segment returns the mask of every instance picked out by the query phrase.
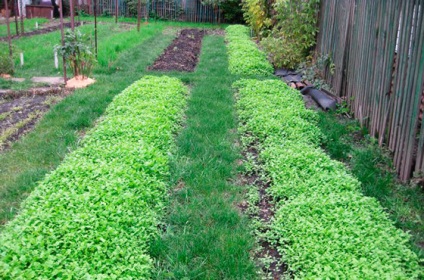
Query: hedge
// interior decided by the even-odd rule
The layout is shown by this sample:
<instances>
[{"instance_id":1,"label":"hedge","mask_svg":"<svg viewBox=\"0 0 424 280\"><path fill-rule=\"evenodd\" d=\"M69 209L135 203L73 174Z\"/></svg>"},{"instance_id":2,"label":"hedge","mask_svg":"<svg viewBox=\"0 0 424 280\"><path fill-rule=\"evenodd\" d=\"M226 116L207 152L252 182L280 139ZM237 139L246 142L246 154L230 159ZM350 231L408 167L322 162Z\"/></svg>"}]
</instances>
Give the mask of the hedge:
<instances>
[{"instance_id":1,"label":"hedge","mask_svg":"<svg viewBox=\"0 0 424 280\"><path fill-rule=\"evenodd\" d=\"M265 76L273 73L273 67L269 62L265 53L258 49L257 45L253 42L249 36L249 28L242 25L232 25L226 28L226 37L229 60L229 69L232 74L247 75L263 75Z\"/></svg>"},{"instance_id":2,"label":"hedge","mask_svg":"<svg viewBox=\"0 0 424 280\"><path fill-rule=\"evenodd\" d=\"M150 277L152 261L147 252L149 243L158 233L157 227L163 211L167 190L167 184L169 173L168 160L169 154L174 148L173 134L180 128L185 104L186 87L177 79L166 77L155 77L147 76L131 85L115 98L96 127L87 133L79 148L68 155L55 171L51 172L37 187L23 204L21 213L6 226L0 237L0 279L145 279Z\"/></svg>"},{"instance_id":3,"label":"hedge","mask_svg":"<svg viewBox=\"0 0 424 280\"><path fill-rule=\"evenodd\" d=\"M305 109L303 101L298 93L279 80L240 80L233 85L238 91L237 109L241 125L239 129L245 146L254 145L259 146L259 159L264 170L272 183L268 191L276 203L275 215L267 235L276 244L295 279L418 279L423 272L416 254L411 251L408 244L410 236L395 227L376 199L363 196L359 181L349 174L344 165L329 158L319 146L322 135L316 125L317 118L315 112Z\"/></svg>"}]
</instances>

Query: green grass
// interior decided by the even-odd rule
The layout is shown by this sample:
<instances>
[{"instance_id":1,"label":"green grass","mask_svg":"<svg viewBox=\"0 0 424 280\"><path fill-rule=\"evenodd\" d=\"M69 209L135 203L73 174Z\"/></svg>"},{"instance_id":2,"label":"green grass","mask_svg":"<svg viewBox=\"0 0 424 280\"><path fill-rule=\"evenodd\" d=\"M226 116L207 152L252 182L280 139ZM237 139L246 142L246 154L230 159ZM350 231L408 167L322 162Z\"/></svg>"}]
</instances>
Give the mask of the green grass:
<instances>
[{"instance_id":1,"label":"green grass","mask_svg":"<svg viewBox=\"0 0 424 280\"><path fill-rule=\"evenodd\" d=\"M52 170L58 165L68 152L77 146L80 136L84 134L84 130L92 126L95 121L103 112L114 96L137 79L141 77L146 68L162 51L172 40L172 36L159 35L162 27L158 26L156 32L150 33L148 29L143 29L140 44L133 49L125 51L111 69L97 69L99 73L95 75L96 83L88 88L76 91L50 110L31 133L17 142L7 151L0 154L0 223L4 223L12 218L18 212L20 203L32 190L39 180L43 178L46 173ZM143 52L137 51L142 48Z\"/></svg>"},{"instance_id":2,"label":"green grass","mask_svg":"<svg viewBox=\"0 0 424 280\"><path fill-rule=\"evenodd\" d=\"M35 23L38 22L39 29L40 28L42 28L43 24L49 22L49 20L44 18L34 18L30 19L24 19L24 32L28 32L36 30ZM10 31L12 36L17 34L16 33L16 25L13 16L10 20ZM4 23L0 25L0 37L4 37L7 36L7 28L6 23ZM20 18L18 16L19 32L20 33L21 31Z\"/></svg>"},{"instance_id":3,"label":"green grass","mask_svg":"<svg viewBox=\"0 0 424 280\"><path fill-rule=\"evenodd\" d=\"M187 121L185 129L177 138L178 149L171 165L172 181L175 188L171 196L168 216L165 221L166 229L163 235L151 247L152 257L157 258L158 264L154 279L256 279L255 267L249 256L254 241L249 228L249 221L236 210L235 205L240 197L241 190L230 183L236 172L235 160L239 158L239 151L235 146L236 132L236 121L233 108L234 102L231 84L233 78L228 71L226 48L222 37L211 36L204 39L200 62L195 73L178 76L191 83L192 89L191 96L188 102Z\"/></svg>"},{"instance_id":4,"label":"green grass","mask_svg":"<svg viewBox=\"0 0 424 280\"><path fill-rule=\"evenodd\" d=\"M334 114L320 113L319 124L320 129L325 132L324 147L332 158L345 162L350 168L352 173L361 183L364 195L376 197L389 214L391 219L395 221L396 226L411 233L412 237L412 247L420 258L424 258L424 197L423 188L413 182L409 184L401 184L397 179L389 152L381 148L372 140L367 137L363 137L364 132L356 121L343 118Z\"/></svg>"}]
</instances>

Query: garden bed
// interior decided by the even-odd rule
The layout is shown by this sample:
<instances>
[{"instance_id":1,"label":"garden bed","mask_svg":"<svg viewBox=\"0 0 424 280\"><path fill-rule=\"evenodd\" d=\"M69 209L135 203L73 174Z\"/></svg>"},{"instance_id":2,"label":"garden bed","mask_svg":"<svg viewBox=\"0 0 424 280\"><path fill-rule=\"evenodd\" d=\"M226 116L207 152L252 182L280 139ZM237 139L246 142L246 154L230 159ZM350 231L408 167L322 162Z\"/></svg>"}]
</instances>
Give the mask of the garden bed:
<instances>
[{"instance_id":1,"label":"garden bed","mask_svg":"<svg viewBox=\"0 0 424 280\"><path fill-rule=\"evenodd\" d=\"M0 95L0 152L10 146L11 143L17 140L33 128L42 115L53 105L64 98L64 96L70 92L69 90L64 90L61 88L40 88L40 89L25 91L8 91Z\"/></svg>"},{"instance_id":2,"label":"garden bed","mask_svg":"<svg viewBox=\"0 0 424 280\"><path fill-rule=\"evenodd\" d=\"M11 39L14 39L24 37L28 37L36 35L44 34L52 32L60 29L60 24L56 24L58 25L47 26L49 27L42 28L28 32L26 32L22 35L23 34L15 35L11 35ZM71 23L64 23L64 28L69 28L71 27ZM5 37L0 37L0 41L6 41L8 40L7 36ZM12 27L12 22L11 25ZM11 33L13 32L12 30Z\"/></svg>"},{"instance_id":3,"label":"garden bed","mask_svg":"<svg viewBox=\"0 0 424 280\"><path fill-rule=\"evenodd\" d=\"M201 47L202 40L205 34L205 31L198 29L183 29L179 35L158 59L154 63L149 69L151 70L170 71L182 71L193 72L197 64L200 51Z\"/></svg>"}]
</instances>

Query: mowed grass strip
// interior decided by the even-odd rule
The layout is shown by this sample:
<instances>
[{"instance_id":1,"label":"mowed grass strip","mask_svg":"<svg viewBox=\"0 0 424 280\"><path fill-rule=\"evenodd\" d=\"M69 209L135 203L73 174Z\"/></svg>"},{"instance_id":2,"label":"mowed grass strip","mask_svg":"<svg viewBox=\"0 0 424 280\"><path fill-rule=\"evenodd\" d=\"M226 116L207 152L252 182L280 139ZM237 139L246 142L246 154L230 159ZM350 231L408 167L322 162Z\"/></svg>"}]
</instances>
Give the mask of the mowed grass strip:
<instances>
[{"instance_id":1,"label":"mowed grass strip","mask_svg":"<svg viewBox=\"0 0 424 280\"><path fill-rule=\"evenodd\" d=\"M143 42L130 50L123 52L117 62L109 69L100 68L96 71L104 71L95 75L97 82L86 89L78 90L56 105L47 113L33 131L16 143L7 151L0 154L0 224L4 224L18 212L20 203L31 191L39 180L49 171L55 168L69 151L74 149L78 144L78 140L87 128L91 127L96 119L101 115L114 96L143 75L145 70L172 40L172 36L160 35L162 26L149 36L140 37Z\"/></svg>"},{"instance_id":2,"label":"mowed grass strip","mask_svg":"<svg viewBox=\"0 0 424 280\"><path fill-rule=\"evenodd\" d=\"M236 137L236 119L234 113L234 101L231 85L233 79L228 70L226 50L223 37L209 36L204 37L200 61L195 73L188 77L193 83L188 105L186 127L176 141L178 145L177 155L172 162L172 177L175 187L172 194L168 216L165 221L166 229L162 236L151 247L151 256L157 259L157 270L153 277L155 279L256 279L255 267L249 256L249 252L254 243L247 218L241 215L235 206L238 200L241 190L230 183L236 171L235 161L240 157L238 149L235 145Z\"/></svg>"},{"instance_id":3,"label":"mowed grass strip","mask_svg":"<svg viewBox=\"0 0 424 280\"><path fill-rule=\"evenodd\" d=\"M169 154L174 148L174 135L181 127L187 89L177 78L147 76L133 84L118 95L108 107L102 120L86 135L81 146L66 157L59 167L45 178L25 201L22 212L6 226L0 237L0 279L149 279L153 264L147 253L148 245L158 231L157 226L163 210L169 179Z\"/></svg>"}]
</instances>

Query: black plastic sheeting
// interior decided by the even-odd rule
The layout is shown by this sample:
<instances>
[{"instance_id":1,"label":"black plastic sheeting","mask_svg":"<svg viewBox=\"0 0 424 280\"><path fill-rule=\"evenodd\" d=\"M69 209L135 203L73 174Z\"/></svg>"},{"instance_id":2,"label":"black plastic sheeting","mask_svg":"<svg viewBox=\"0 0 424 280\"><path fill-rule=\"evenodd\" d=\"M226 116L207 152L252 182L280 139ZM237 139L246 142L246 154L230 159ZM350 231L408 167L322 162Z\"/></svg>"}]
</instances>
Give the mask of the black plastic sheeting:
<instances>
[{"instance_id":1,"label":"black plastic sheeting","mask_svg":"<svg viewBox=\"0 0 424 280\"><path fill-rule=\"evenodd\" d=\"M329 97L323 92L317 89L310 86L306 87L300 91L303 94L308 94L325 110L335 110L336 108L336 101Z\"/></svg>"}]
</instances>

